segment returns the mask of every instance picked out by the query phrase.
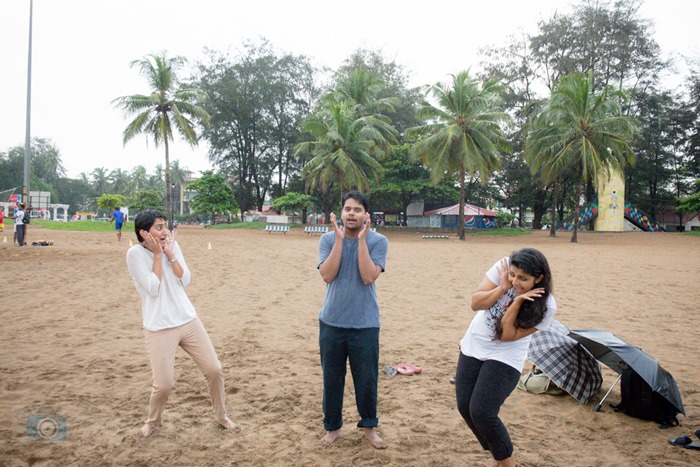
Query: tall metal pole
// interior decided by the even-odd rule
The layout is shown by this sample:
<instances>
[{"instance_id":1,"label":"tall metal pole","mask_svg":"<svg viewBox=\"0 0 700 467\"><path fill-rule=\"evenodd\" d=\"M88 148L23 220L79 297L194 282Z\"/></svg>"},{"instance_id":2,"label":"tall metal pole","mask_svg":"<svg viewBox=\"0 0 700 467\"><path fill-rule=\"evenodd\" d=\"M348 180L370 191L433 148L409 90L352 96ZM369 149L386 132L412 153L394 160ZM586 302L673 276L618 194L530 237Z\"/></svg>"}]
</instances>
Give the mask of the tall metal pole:
<instances>
[{"instance_id":1,"label":"tall metal pole","mask_svg":"<svg viewBox=\"0 0 700 467\"><path fill-rule=\"evenodd\" d=\"M33 0L30 0L29 31L28 54L27 90L26 119L25 152L24 150L24 185L22 191L22 202L27 206L29 206L30 175L30 147L31 133L30 129L31 115L31 80L32 50L32 26L33 4Z\"/></svg>"}]
</instances>

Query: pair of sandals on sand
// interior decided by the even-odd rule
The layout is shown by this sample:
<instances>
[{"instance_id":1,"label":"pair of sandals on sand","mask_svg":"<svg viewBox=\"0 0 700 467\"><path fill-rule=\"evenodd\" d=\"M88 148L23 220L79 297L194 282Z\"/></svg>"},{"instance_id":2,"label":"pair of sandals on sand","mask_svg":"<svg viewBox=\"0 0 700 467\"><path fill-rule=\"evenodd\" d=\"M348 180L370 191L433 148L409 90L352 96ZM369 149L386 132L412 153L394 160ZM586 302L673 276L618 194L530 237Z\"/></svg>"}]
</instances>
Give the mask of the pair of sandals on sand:
<instances>
[{"instance_id":1,"label":"pair of sandals on sand","mask_svg":"<svg viewBox=\"0 0 700 467\"><path fill-rule=\"evenodd\" d=\"M668 440L670 444L688 449L693 449L700 450L700 443L696 442L693 442L689 435L684 435L679 437ZM700 439L700 429L695 431L694 435Z\"/></svg>"},{"instance_id":2,"label":"pair of sandals on sand","mask_svg":"<svg viewBox=\"0 0 700 467\"><path fill-rule=\"evenodd\" d=\"M399 374L409 376L422 373L422 368L412 363L402 363L389 367L384 367L384 373L388 376L393 376Z\"/></svg>"}]
</instances>

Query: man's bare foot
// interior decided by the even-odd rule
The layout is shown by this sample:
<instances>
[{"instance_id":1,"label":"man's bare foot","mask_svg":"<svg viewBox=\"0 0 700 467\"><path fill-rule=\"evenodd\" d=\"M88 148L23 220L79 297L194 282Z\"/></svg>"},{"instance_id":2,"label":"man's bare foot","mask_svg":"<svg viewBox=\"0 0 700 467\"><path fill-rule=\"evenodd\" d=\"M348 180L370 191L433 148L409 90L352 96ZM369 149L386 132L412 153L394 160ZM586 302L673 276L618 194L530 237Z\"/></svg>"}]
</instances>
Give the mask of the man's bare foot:
<instances>
[{"instance_id":1,"label":"man's bare foot","mask_svg":"<svg viewBox=\"0 0 700 467\"><path fill-rule=\"evenodd\" d=\"M138 431L138 435L143 438L149 438L155 431L155 427L152 423L146 422Z\"/></svg>"},{"instance_id":2,"label":"man's bare foot","mask_svg":"<svg viewBox=\"0 0 700 467\"><path fill-rule=\"evenodd\" d=\"M331 445L338 439L342 437L341 434L341 430L339 429L337 430L327 432L325 436L320 440L321 444L327 447Z\"/></svg>"},{"instance_id":3,"label":"man's bare foot","mask_svg":"<svg viewBox=\"0 0 700 467\"><path fill-rule=\"evenodd\" d=\"M240 426L236 423L227 417L224 421L225 422L220 422L220 425L225 429L234 432L239 432L240 430Z\"/></svg>"},{"instance_id":4,"label":"man's bare foot","mask_svg":"<svg viewBox=\"0 0 700 467\"><path fill-rule=\"evenodd\" d=\"M384 449L387 447L386 443L382 440L374 429L375 428L364 428L364 435L367 440L377 449Z\"/></svg>"}]
</instances>

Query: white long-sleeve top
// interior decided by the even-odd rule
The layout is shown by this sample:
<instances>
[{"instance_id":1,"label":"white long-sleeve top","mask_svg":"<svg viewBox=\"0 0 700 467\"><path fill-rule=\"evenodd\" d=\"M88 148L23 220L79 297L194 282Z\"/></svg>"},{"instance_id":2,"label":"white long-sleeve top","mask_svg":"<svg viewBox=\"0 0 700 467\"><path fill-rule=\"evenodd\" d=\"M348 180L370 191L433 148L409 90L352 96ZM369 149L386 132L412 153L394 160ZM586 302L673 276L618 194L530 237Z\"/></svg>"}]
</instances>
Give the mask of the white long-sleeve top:
<instances>
[{"instance_id":1,"label":"white long-sleeve top","mask_svg":"<svg viewBox=\"0 0 700 467\"><path fill-rule=\"evenodd\" d=\"M159 279L153 271L154 254L140 244L133 245L127 252L126 257L128 271L134 281L142 302L142 316L144 329L151 331L157 331L180 326L189 322L196 317L196 311L186 294L185 287L189 286L191 279L191 273L187 266L178 243L176 242L173 247L173 252L183 270L183 275L181 279L176 277L171 266L167 261L166 254L162 255L162 279Z\"/></svg>"}]
</instances>

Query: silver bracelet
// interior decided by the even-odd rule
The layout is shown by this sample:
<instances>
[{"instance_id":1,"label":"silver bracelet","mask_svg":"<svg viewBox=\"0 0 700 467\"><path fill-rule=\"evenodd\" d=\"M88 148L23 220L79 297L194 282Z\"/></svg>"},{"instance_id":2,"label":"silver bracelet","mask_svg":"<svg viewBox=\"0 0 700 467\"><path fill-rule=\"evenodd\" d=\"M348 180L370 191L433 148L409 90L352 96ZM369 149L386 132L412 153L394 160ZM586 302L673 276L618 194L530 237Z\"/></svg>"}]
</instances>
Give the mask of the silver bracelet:
<instances>
[{"instance_id":1,"label":"silver bracelet","mask_svg":"<svg viewBox=\"0 0 700 467\"><path fill-rule=\"evenodd\" d=\"M168 259L168 262L171 263L171 264L176 262L177 260L177 258L173 258L172 260Z\"/></svg>"}]
</instances>

